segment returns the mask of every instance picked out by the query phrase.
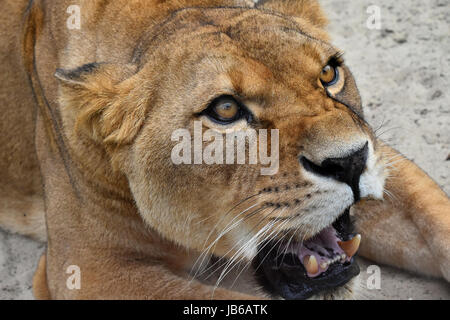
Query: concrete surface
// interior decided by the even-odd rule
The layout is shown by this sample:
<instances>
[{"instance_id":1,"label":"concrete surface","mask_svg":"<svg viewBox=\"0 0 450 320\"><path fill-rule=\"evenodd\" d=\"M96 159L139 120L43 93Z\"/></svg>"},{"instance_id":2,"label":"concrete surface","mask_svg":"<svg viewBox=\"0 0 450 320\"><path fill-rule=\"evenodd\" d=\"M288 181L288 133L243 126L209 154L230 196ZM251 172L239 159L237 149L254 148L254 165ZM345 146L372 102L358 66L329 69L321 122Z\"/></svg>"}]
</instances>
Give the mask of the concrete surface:
<instances>
[{"instance_id":1,"label":"concrete surface","mask_svg":"<svg viewBox=\"0 0 450 320\"><path fill-rule=\"evenodd\" d=\"M397 0L371 1L321 0L331 22L329 29L335 44L346 52L345 59L355 76L365 105L366 117L382 138L418 164L450 194L450 111L448 90L450 77L450 0ZM0 299L31 299L31 279L40 254L45 246L25 238L0 231ZM450 285L441 280L428 279L385 266L380 266L381 276L380 289L367 290L367 281L371 274L367 273L367 267L373 263L361 259L360 298L365 299L450 299ZM366 10L371 5L379 5L381 17L381 29L369 29L365 24L370 15Z\"/></svg>"}]
</instances>

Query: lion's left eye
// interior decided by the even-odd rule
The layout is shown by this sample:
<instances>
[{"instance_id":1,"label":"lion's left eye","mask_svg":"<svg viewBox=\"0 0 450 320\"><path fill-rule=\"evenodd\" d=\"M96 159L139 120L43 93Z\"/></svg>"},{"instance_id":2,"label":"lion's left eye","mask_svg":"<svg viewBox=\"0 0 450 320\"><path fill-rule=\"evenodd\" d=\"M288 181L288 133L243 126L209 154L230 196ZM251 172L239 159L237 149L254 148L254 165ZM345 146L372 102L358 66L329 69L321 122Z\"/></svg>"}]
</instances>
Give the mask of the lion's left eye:
<instances>
[{"instance_id":1,"label":"lion's left eye","mask_svg":"<svg viewBox=\"0 0 450 320\"><path fill-rule=\"evenodd\" d=\"M212 101L208 107L204 112L209 118L219 123L224 124L228 124L240 119L244 115L244 111L239 104L233 97L228 95L224 95L217 98Z\"/></svg>"},{"instance_id":2,"label":"lion's left eye","mask_svg":"<svg viewBox=\"0 0 450 320\"><path fill-rule=\"evenodd\" d=\"M322 84L324 87L328 87L334 85L339 79L339 73L338 68L328 64L323 68L321 73L320 76L320 80Z\"/></svg>"}]
</instances>

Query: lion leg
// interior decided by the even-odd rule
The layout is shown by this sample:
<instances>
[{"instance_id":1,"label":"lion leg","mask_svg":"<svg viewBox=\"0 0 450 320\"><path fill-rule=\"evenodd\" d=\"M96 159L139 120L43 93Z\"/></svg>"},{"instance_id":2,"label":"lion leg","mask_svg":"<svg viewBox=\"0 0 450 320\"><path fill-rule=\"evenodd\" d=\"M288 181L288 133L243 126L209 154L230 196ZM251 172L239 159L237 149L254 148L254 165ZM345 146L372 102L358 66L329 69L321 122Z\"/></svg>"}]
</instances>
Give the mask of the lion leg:
<instances>
[{"instance_id":1,"label":"lion leg","mask_svg":"<svg viewBox=\"0 0 450 320\"><path fill-rule=\"evenodd\" d=\"M352 208L352 214L355 218L357 230L362 234L363 238L361 243L360 254L372 260L431 276L443 277L450 282L450 200L437 184L412 162L408 160L391 148L383 146L383 151L387 157L397 156L402 158L396 160L386 184L386 195L384 201L367 200L359 203Z\"/></svg>"},{"instance_id":2,"label":"lion leg","mask_svg":"<svg viewBox=\"0 0 450 320\"><path fill-rule=\"evenodd\" d=\"M23 15L30 1L22 0L2 3L2 10L0 10L0 18L7 26L0 31L0 58L2 62L0 66L0 112L2 116L0 123L0 144L2 148L0 155L0 228L4 228L10 232L22 234L41 241L46 241L44 205L42 186L38 160L36 155L34 139L35 135L35 121L36 107L31 87L23 65L21 50L23 25Z\"/></svg>"},{"instance_id":3,"label":"lion leg","mask_svg":"<svg viewBox=\"0 0 450 320\"><path fill-rule=\"evenodd\" d=\"M209 285L203 284L195 280L191 281L188 276L184 277L181 273L174 272L162 262L150 262L148 259L127 254L112 255L97 252L89 253L85 252L82 257L71 256L70 261L79 267L80 285L78 289L69 289L66 284L68 275L61 278L49 279L48 285L54 299L74 299L78 300L91 299L128 299L139 300L194 299L209 300L262 299L257 297L221 288L215 288ZM55 275L55 265L49 265L49 273ZM63 265L63 271L67 266ZM37 274L41 273L38 269Z\"/></svg>"},{"instance_id":4,"label":"lion leg","mask_svg":"<svg viewBox=\"0 0 450 320\"><path fill-rule=\"evenodd\" d=\"M20 192L16 191L12 188L4 192L2 192L4 188L0 187L0 227L12 233L17 233L42 242L46 242L46 231L45 218L44 201L42 196L38 194L29 195L25 195Z\"/></svg>"},{"instance_id":5,"label":"lion leg","mask_svg":"<svg viewBox=\"0 0 450 320\"><path fill-rule=\"evenodd\" d=\"M46 263L46 253L44 252L39 261L38 266L35 272L33 279L33 294L36 299L41 300L50 300L51 298L48 288L47 282Z\"/></svg>"}]
</instances>

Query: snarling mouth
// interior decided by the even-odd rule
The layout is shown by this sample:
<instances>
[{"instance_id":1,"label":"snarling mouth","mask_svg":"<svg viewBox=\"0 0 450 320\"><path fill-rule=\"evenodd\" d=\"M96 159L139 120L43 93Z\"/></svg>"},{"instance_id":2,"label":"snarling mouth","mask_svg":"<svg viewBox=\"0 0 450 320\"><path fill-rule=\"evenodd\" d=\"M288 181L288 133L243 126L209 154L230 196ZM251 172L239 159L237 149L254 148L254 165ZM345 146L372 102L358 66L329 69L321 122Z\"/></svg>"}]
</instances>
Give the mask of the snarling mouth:
<instances>
[{"instance_id":1,"label":"snarling mouth","mask_svg":"<svg viewBox=\"0 0 450 320\"><path fill-rule=\"evenodd\" d=\"M306 299L315 294L341 286L360 273L359 267L355 261L354 256L358 249L361 237L352 233L352 224L350 220L349 210L347 209L333 224L323 229L319 233L303 242L280 243L274 240L262 244L258 254L255 258L254 263L259 280L267 291L273 294L278 295L286 299Z\"/></svg>"}]
</instances>

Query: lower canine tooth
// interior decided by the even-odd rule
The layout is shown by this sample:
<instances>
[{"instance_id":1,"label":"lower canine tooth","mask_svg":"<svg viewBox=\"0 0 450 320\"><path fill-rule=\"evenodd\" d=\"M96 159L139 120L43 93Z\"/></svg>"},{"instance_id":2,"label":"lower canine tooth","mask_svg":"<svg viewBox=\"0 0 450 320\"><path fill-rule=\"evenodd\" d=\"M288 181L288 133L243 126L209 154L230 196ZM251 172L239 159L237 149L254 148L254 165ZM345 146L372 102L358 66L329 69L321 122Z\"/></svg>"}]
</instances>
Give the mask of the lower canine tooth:
<instances>
[{"instance_id":1,"label":"lower canine tooth","mask_svg":"<svg viewBox=\"0 0 450 320\"><path fill-rule=\"evenodd\" d=\"M326 262L322 262L320 265L320 266L322 269L326 269L328 265Z\"/></svg>"},{"instance_id":2,"label":"lower canine tooth","mask_svg":"<svg viewBox=\"0 0 450 320\"><path fill-rule=\"evenodd\" d=\"M343 251L344 251L346 255L350 258L356 253L359 247L361 239L361 235L360 234L356 234L351 240L345 241L338 241L338 244Z\"/></svg>"},{"instance_id":3,"label":"lower canine tooth","mask_svg":"<svg viewBox=\"0 0 450 320\"><path fill-rule=\"evenodd\" d=\"M303 260L303 264L306 270L309 274L316 274L318 271L318 264L316 259L314 255L306 255Z\"/></svg>"}]
</instances>

